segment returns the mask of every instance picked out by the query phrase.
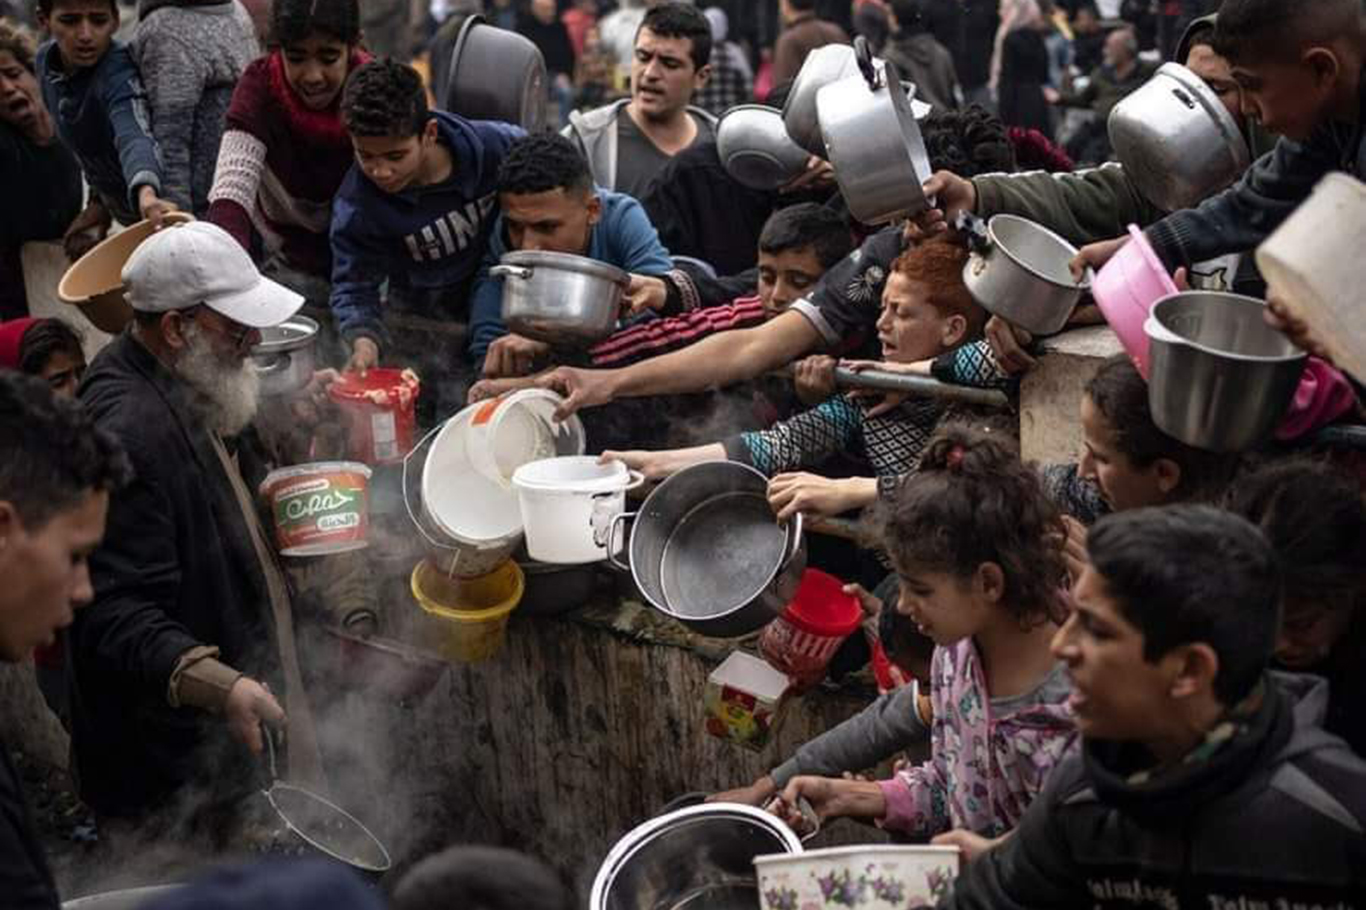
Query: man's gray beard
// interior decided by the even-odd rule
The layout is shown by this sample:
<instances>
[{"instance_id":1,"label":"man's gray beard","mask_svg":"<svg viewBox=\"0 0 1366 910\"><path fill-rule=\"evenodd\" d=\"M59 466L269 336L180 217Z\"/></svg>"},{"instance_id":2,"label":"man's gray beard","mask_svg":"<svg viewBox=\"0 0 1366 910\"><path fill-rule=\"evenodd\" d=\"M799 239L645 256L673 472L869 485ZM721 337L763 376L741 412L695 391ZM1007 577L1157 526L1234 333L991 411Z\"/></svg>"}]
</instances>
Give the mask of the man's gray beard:
<instances>
[{"instance_id":1,"label":"man's gray beard","mask_svg":"<svg viewBox=\"0 0 1366 910\"><path fill-rule=\"evenodd\" d=\"M193 390L195 403L200 416L209 424L209 428L224 436L235 436L247 427L255 417L259 400L260 378L248 357L239 366L224 364L204 336L204 330L194 323L186 326L184 334L187 345L176 364L176 373Z\"/></svg>"}]
</instances>

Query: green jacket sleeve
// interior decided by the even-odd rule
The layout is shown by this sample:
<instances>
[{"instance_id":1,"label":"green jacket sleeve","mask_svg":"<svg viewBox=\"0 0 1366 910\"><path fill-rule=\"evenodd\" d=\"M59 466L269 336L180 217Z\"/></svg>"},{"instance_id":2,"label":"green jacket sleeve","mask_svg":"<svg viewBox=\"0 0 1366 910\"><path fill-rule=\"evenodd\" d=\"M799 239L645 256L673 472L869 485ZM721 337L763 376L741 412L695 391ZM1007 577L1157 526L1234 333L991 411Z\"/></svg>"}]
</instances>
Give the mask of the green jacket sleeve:
<instances>
[{"instance_id":1,"label":"green jacket sleeve","mask_svg":"<svg viewBox=\"0 0 1366 910\"><path fill-rule=\"evenodd\" d=\"M1009 175L989 175L972 178L977 194L976 214L985 219L998 214L1011 214L1023 217L1047 227L1077 246L1123 235L1131 222L1145 228L1166 214L1141 196L1119 164L1108 164L1070 174L1037 172Z\"/></svg>"}]
</instances>

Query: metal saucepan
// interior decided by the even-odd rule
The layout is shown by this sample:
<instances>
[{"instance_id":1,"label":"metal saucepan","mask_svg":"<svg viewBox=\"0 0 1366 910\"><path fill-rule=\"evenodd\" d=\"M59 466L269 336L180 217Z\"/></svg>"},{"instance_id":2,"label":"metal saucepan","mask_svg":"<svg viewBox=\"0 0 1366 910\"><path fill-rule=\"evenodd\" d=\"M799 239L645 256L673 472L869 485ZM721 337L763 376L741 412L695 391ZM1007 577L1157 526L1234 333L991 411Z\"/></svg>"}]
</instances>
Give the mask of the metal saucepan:
<instances>
[{"instance_id":1,"label":"metal saucepan","mask_svg":"<svg viewBox=\"0 0 1366 910\"><path fill-rule=\"evenodd\" d=\"M629 277L624 271L586 257L554 252L520 251L506 254L490 271L490 276L503 278L502 317L510 330L526 337L558 345L573 344L587 345L607 337L615 328Z\"/></svg>"},{"instance_id":2,"label":"metal saucepan","mask_svg":"<svg viewBox=\"0 0 1366 910\"><path fill-rule=\"evenodd\" d=\"M853 48L845 44L827 44L809 52L791 86L782 111L783 122L790 138L800 147L811 154L826 158L827 152L817 112L817 94L820 89L847 77L859 75L859 71Z\"/></svg>"},{"instance_id":3,"label":"metal saucepan","mask_svg":"<svg viewBox=\"0 0 1366 910\"><path fill-rule=\"evenodd\" d=\"M1166 211L1174 211L1190 207L1236 180L1250 165L1250 152L1238 125L1215 93L1194 73L1180 64L1166 63L1146 83L1119 102L1109 114L1108 131L1111 143L1129 178L1145 197Z\"/></svg>"},{"instance_id":4,"label":"metal saucepan","mask_svg":"<svg viewBox=\"0 0 1366 910\"><path fill-rule=\"evenodd\" d=\"M780 110L762 105L746 104L730 108L722 117L717 128L717 148L720 159L727 172L745 186L759 190L775 190L804 173L809 154L788 136Z\"/></svg>"},{"instance_id":5,"label":"metal saucepan","mask_svg":"<svg viewBox=\"0 0 1366 910\"><path fill-rule=\"evenodd\" d=\"M1050 335L1062 330L1084 291L1088 291L1093 276L1090 269L1080 284L1073 278L1069 264L1079 251L1055 233L1029 220L1014 215L995 215L987 223L967 213L960 213L957 228L967 234L972 251L963 271L964 282L971 295L987 310L1036 335Z\"/></svg>"},{"instance_id":6,"label":"metal saucepan","mask_svg":"<svg viewBox=\"0 0 1366 910\"><path fill-rule=\"evenodd\" d=\"M490 25L480 15L470 15L462 25L452 53L447 84L440 87L439 107L469 119L503 121L519 125L529 133L540 132L546 125L546 67L542 53L533 42L522 35Z\"/></svg>"},{"instance_id":7,"label":"metal saucepan","mask_svg":"<svg viewBox=\"0 0 1366 910\"><path fill-rule=\"evenodd\" d=\"M278 781L276 733L264 723L261 728L267 751L269 785L262 792L274 812L293 834L314 850L369 876L379 876L391 867L392 861L385 847L368 829L352 816L329 801L301 788Z\"/></svg>"},{"instance_id":8,"label":"metal saucepan","mask_svg":"<svg viewBox=\"0 0 1366 910\"><path fill-rule=\"evenodd\" d=\"M629 567L620 561L614 546L608 545L611 563L631 574L639 591L652 606L706 636L739 637L757 630L779 615L795 594L807 559L800 515L785 526L777 524L766 495L768 482L764 475L747 465L729 461L697 464L672 475L652 490L637 513L621 513L614 518L611 540L616 541L616 526L630 520Z\"/></svg>"},{"instance_id":9,"label":"metal saucepan","mask_svg":"<svg viewBox=\"0 0 1366 910\"><path fill-rule=\"evenodd\" d=\"M261 330L262 341L251 349L252 364L261 380L261 395L274 396L288 395L300 391L311 381L315 368L315 348L319 327L317 322L307 316L295 315L279 325Z\"/></svg>"},{"instance_id":10,"label":"metal saucepan","mask_svg":"<svg viewBox=\"0 0 1366 910\"><path fill-rule=\"evenodd\" d=\"M1293 400L1309 355L1264 322L1265 303L1254 298L1220 292L1184 292L1164 298L1155 304L1145 328L1150 340L1149 402L1154 423L1167 434L1191 446L1218 452L1242 451L1270 438Z\"/></svg>"},{"instance_id":11,"label":"metal saucepan","mask_svg":"<svg viewBox=\"0 0 1366 910\"><path fill-rule=\"evenodd\" d=\"M823 87L817 94L818 119L830 162L843 197L852 215L863 223L877 224L915 216L931 206L921 186L932 174L928 156L908 98L900 88L899 71L888 61L879 76L865 40L861 37L855 40L855 54L860 73Z\"/></svg>"},{"instance_id":12,"label":"metal saucepan","mask_svg":"<svg viewBox=\"0 0 1366 910\"><path fill-rule=\"evenodd\" d=\"M672 910L751 910L759 904L753 858L765 854L803 852L799 837L780 819L756 807L733 803L707 803L674 810L643 823L622 837L614 846L598 870L590 896L590 910L640 910L644 908L668 908Z\"/></svg>"}]
</instances>

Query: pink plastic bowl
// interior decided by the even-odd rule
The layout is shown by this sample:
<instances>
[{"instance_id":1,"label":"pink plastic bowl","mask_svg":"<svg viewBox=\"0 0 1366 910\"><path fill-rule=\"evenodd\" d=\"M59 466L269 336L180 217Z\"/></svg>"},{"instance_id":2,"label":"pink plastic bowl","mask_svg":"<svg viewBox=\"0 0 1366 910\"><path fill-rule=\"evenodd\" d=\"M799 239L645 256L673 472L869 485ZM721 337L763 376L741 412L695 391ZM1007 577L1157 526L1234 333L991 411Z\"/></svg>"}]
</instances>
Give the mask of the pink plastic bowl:
<instances>
[{"instance_id":1,"label":"pink plastic bowl","mask_svg":"<svg viewBox=\"0 0 1366 910\"><path fill-rule=\"evenodd\" d=\"M1142 232L1136 225L1130 225L1128 229L1132 239L1122 247L1095 276L1091 292L1102 313L1143 377L1148 378L1148 338L1143 328L1153 304L1165 297L1178 293L1178 289Z\"/></svg>"}]
</instances>

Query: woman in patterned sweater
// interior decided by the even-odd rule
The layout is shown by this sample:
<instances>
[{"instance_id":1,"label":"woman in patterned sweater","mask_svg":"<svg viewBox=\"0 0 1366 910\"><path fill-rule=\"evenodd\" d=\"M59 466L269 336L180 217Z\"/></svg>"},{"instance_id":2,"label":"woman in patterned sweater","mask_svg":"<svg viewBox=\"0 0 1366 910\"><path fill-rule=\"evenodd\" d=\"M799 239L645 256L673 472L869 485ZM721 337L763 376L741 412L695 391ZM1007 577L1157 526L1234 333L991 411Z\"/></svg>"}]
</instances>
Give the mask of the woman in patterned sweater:
<instances>
[{"instance_id":1,"label":"woman in patterned sweater","mask_svg":"<svg viewBox=\"0 0 1366 910\"><path fill-rule=\"evenodd\" d=\"M853 395L835 395L816 407L763 431L745 433L719 442L691 448L660 451L603 452L603 459L617 458L652 478L661 478L698 462L730 459L750 464L771 477L770 500L783 519L798 511L834 515L871 504L878 496L879 484L888 484L915 467L921 452L945 412L942 402L912 398L886 411ZM882 299L883 306L877 327L885 361L907 363L929 360L950 351L980 334L986 313L968 295L961 276L968 252L961 246L946 241L928 243L904 252L894 263ZM869 466L872 477L829 479L799 472L841 452L859 455Z\"/></svg>"}]
</instances>

